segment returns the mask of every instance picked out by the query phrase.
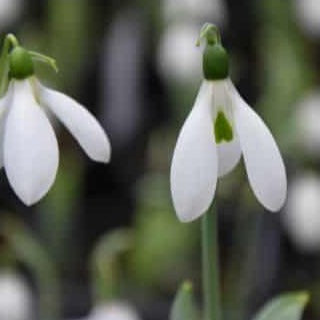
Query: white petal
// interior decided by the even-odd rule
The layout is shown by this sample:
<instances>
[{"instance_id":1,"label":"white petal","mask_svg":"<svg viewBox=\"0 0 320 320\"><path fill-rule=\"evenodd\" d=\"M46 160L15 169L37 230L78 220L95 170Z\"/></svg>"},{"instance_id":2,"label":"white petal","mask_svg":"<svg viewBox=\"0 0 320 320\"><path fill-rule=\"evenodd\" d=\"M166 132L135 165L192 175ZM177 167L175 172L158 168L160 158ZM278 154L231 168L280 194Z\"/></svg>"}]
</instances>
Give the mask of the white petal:
<instances>
[{"instance_id":1,"label":"white petal","mask_svg":"<svg viewBox=\"0 0 320 320\"><path fill-rule=\"evenodd\" d=\"M13 86L9 85L7 93L0 100L0 168L2 168L4 164L3 163L3 157L4 129L8 111L8 106L10 105L12 98L12 91Z\"/></svg>"},{"instance_id":2,"label":"white petal","mask_svg":"<svg viewBox=\"0 0 320 320\"><path fill-rule=\"evenodd\" d=\"M13 94L12 103L6 121L4 139L4 163L7 176L12 187L18 196L25 204L30 205L38 201L47 193L54 181L57 172L59 155L57 141L53 130L44 112L35 100L30 83L27 79L23 81L14 81L13 86Z\"/></svg>"},{"instance_id":3,"label":"white petal","mask_svg":"<svg viewBox=\"0 0 320 320\"><path fill-rule=\"evenodd\" d=\"M232 141L227 143L223 142L218 144L217 146L218 162L218 176L221 177L229 173L236 166L239 161L241 156L241 152L239 139L235 131L234 133L234 137Z\"/></svg>"},{"instance_id":4,"label":"white petal","mask_svg":"<svg viewBox=\"0 0 320 320\"><path fill-rule=\"evenodd\" d=\"M210 86L206 81L202 85L194 106L182 128L176 145L172 161L171 170L171 191L175 208L180 221L187 222L194 220L206 211L213 199L216 187L217 177L217 156L210 110L211 90Z\"/></svg>"},{"instance_id":5,"label":"white petal","mask_svg":"<svg viewBox=\"0 0 320 320\"><path fill-rule=\"evenodd\" d=\"M73 99L68 96L56 91L47 88L37 82L39 90L41 104L47 106L59 119L68 129L72 134L86 153L92 160L107 163L110 159L111 149L109 140L104 130L93 115L85 108Z\"/></svg>"},{"instance_id":6,"label":"white petal","mask_svg":"<svg viewBox=\"0 0 320 320\"><path fill-rule=\"evenodd\" d=\"M287 183L285 167L278 147L270 131L259 116L247 105L230 82L230 85L234 99L235 104L234 109L234 114L235 120L248 177L251 186L257 198L265 207L271 211L278 211L283 205L285 201L287 192Z\"/></svg>"}]
</instances>

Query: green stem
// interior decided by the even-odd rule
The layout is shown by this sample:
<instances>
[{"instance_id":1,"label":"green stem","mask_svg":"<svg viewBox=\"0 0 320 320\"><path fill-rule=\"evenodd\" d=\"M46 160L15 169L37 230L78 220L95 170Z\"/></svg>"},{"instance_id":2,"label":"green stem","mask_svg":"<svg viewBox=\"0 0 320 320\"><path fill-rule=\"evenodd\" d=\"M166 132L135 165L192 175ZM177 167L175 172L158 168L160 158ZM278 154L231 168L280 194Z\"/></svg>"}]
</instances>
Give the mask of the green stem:
<instances>
[{"instance_id":1,"label":"green stem","mask_svg":"<svg viewBox=\"0 0 320 320\"><path fill-rule=\"evenodd\" d=\"M11 47L15 47L19 45L19 43L15 36L12 34L7 34L3 42L3 46L0 57L0 97L2 97L6 91L8 83L8 76L9 66L8 57Z\"/></svg>"},{"instance_id":2,"label":"green stem","mask_svg":"<svg viewBox=\"0 0 320 320\"><path fill-rule=\"evenodd\" d=\"M28 51L28 52L31 56L34 59L44 63L47 64L53 68L55 72L58 72L58 68L55 59L52 58L34 51Z\"/></svg>"},{"instance_id":3,"label":"green stem","mask_svg":"<svg viewBox=\"0 0 320 320\"><path fill-rule=\"evenodd\" d=\"M219 275L219 262L218 255L219 257L218 243L218 217L217 210L210 210L202 217L202 263L203 283L204 305L204 320L221 320L220 294Z\"/></svg>"}]
</instances>

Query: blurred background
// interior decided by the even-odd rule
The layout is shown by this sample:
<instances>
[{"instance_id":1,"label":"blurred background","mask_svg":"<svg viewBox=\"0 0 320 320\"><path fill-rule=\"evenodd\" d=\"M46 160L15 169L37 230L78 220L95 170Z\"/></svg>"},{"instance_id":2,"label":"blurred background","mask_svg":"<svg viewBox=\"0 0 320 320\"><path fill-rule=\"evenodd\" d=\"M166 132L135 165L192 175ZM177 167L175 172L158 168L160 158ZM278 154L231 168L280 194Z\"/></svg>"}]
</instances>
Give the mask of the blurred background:
<instances>
[{"instance_id":1,"label":"blurred background","mask_svg":"<svg viewBox=\"0 0 320 320\"><path fill-rule=\"evenodd\" d=\"M320 319L320 0L245 0L241 1L223 0L0 0L0 31L3 36L8 32L14 32L25 47L55 57L61 72L55 74L45 66L37 64L37 75L45 83L74 97L95 114L103 125L111 140L113 151L111 164L107 166L91 162L64 128L55 122L61 150L60 168L54 187L38 205L28 208L19 201L9 187L4 172L0 179L0 320L55 320L59 319L122 320L166 320L177 287L185 278L193 281L198 304L201 305L200 255L199 222L184 225L178 222L171 201L169 187L169 169L174 146L180 128L193 103L201 81L201 51L194 45L203 22L213 22L221 28L224 43L231 56L231 76L242 95L263 118L271 129L281 149L288 170L289 190L287 205L279 214L267 213L257 202L250 189L242 162L231 174L219 181L218 198L224 320L250 319L265 302L278 293L301 289L310 291L312 298L305 315L308 320Z\"/></svg>"}]
</instances>

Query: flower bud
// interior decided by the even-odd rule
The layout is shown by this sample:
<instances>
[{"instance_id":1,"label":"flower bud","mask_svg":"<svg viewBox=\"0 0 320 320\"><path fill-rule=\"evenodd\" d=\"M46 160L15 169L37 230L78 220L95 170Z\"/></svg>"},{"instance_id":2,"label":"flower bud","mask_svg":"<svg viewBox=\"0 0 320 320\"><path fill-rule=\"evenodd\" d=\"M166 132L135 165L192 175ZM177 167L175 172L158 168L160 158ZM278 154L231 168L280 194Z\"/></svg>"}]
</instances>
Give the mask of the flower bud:
<instances>
[{"instance_id":1,"label":"flower bud","mask_svg":"<svg viewBox=\"0 0 320 320\"><path fill-rule=\"evenodd\" d=\"M227 78L229 74L229 60L228 55L226 51L223 46L219 43L213 44L208 43L204 51L203 56L203 71L205 79L210 80L219 80Z\"/></svg>"},{"instance_id":2,"label":"flower bud","mask_svg":"<svg viewBox=\"0 0 320 320\"><path fill-rule=\"evenodd\" d=\"M34 74L34 70L32 58L31 57L27 50L19 46L18 46L14 48L10 54L9 67L10 65L10 73L9 73L12 78L20 79L24 79L29 77Z\"/></svg>"}]
</instances>

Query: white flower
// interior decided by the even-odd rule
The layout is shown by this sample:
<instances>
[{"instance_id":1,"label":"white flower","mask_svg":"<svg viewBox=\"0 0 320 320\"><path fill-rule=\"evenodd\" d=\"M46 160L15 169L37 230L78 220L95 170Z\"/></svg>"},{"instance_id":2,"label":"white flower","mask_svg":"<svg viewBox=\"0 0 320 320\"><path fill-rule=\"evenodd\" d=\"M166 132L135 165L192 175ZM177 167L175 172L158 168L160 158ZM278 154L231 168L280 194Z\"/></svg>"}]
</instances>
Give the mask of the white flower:
<instances>
[{"instance_id":1,"label":"white flower","mask_svg":"<svg viewBox=\"0 0 320 320\"><path fill-rule=\"evenodd\" d=\"M200 61L201 55L200 51L195 49L193 42L197 38L198 32L198 26L195 24L178 23L169 26L164 33L160 42L160 45L158 53L158 63L161 71L167 78L182 82L190 81L198 81L201 77L201 65Z\"/></svg>"},{"instance_id":2,"label":"white flower","mask_svg":"<svg viewBox=\"0 0 320 320\"><path fill-rule=\"evenodd\" d=\"M132 307L125 303L119 302L114 302L112 303L104 304L96 306L91 313L88 319L91 320L140 320L140 318Z\"/></svg>"},{"instance_id":3,"label":"white flower","mask_svg":"<svg viewBox=\"0 0 320 320\"><path fill-rule=\"evenodd\" d=\"M28 320L32 319L32 310L33 302L32 293L30 289L22 278L15 274L10 272L2 272L0 275L0 319L11 320Z\"/></svg>"},{"instance_id":4,"label":"white flower","mask_svg":"<svg viewBox=\"0 0 320 320\"><path fill-rule=\"evenodd\" d=\"M320 191L320 177L314 173L308 172L294 179L288 190L288 201L286 207L285 213L283 216L283 222L291 238L298 248L303 251L314 251L320 249L320 197L319 199Z\"/></svg>"},{"instance_id":5,"label":"white flower","mask_svg":"<svg viewBox=\"0 0 320 320\"><path fill-rule=\"evenodd\" d=\"M249 182L258 200L270 211L278 211L285 202L287 185L285 167L278 148L269 130L261 119L246 103L238 93L229 78L225 79L212 81L204 80L197 97L193 108L181 130L174 152L171 169L171 190L174 204L177 214L181 221L187 222L195 219L204 213L210 205L214 197L217 182L217 178L229 173L239 161L241 154L243 155Z\"/></svg>"},{"instance_id":6,"label":"white flower","mask_svg":"<svg viewBox=\"0 0 320 320\"><path fill-rule=\"evenodd\" d=\"M320 1L318 0L295 0L294 4L295 4L297 16L299 22L305 31L312 37L319 37L320 33Z\"/></svg>"},{"instance_id":7,"label":"white flower","mask_svg":"<svg viewBox=\"0 0 320 320\"><path fill-rule=\"evenodd\" d=\"M109 141L104 131L93 115L73 99L59 92L46 88L34 77L30 77L23 80L12 79L7 93L0 101L0 111L1 115L0 124L0 163L4 168L10 184L17 195L26 205L30 205L40 200L48 191L54 182L58 168L59 156L58 143L52 127L46 115L47 110L52 112L68 129L89 157L93 160L101 162L108 162L110 157L110 146Z\"/></svg>"},{"instance_id":8,"label":"white flower","mask_svg":"<svg viewBox=\"0 0 320 320\"><path fill-rule=\"evenodd\" d=\"M162 2L163 8L163 15L166 21L176 21L180 19L189 20L196 20L203 21L209 19L213 20L217 25L222 26L226 23L227 17L227 12L224 1L220 0L165 0Z\"/></svg>"},{"instance_id":9,"label":"white flower","mask_svg":"<svg viewBox=\"0 0 320 320\"><path fill-rule=\"evenodd\" d=\"M298 133L297 140L304 151L313 156L320 156L320 128L319 124L320 120L320 92L318 88L305 96L303 98L299 103L297 107L296 119L296 123L298 128Z\"/></svg>"},{"instance_id":10,"label":"white flower","mask_svg":"<svg viewBox=\"0 0 320 320\"><path fill-rule=\"evenodd\" d=\"M20 16L22 11L23 11L24 1L20 0L0 0L0 29L2 30L13 24L19 17Z\"/></svg>"}]
</instances>

